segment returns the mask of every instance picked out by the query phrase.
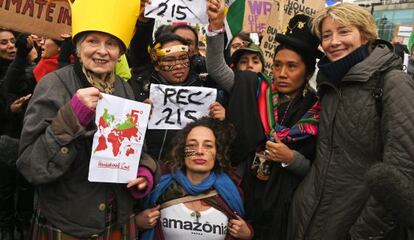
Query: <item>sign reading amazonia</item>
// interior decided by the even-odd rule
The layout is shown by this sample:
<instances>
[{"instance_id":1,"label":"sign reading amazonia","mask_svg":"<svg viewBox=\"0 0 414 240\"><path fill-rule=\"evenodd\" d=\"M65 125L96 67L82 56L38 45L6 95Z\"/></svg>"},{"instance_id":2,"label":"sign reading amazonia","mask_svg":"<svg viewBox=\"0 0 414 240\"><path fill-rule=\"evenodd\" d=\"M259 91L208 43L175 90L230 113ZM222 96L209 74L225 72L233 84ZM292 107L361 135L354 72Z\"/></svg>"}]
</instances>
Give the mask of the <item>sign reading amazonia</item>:
<instances>
[{"instance_id":1,"label":"sign reading amazonia","mask_svg":"<svg viewBox=\"0 0 414 240\"><path fill-rule=\"evenodd\" d=\"M0 0L0 27L15 30L15 31L31 33L41 36L59 39L61 34L66 33L71 33L71 18L70 7L67 1L53 1L49 3L47 0Z\"/></svg>"}]
</instances>

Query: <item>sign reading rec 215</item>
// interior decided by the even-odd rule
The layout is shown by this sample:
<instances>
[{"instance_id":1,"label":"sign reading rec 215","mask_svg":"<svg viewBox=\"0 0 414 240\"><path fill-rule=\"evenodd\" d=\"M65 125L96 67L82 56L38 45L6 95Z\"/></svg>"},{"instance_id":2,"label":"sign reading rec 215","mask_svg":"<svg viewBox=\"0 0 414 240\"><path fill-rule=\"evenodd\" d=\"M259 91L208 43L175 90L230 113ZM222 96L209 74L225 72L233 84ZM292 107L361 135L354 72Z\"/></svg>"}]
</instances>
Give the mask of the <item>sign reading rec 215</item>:
<instances>
[{"instance_id":1,"label":"sign reading rec 215","mask_svg":"<svg viewBox=\"0 0 414 240\"><path fill-rule=\"evenodd\" d=\"M209 112L209 106L216 100L217 90L212 88L198 87L173 86L158 84L151 84L150 91L150 99L153 102L152 111L148 125L148 129L182 129L187 124L196 120L203 116L207 116Z\"/></svg>"},{"instance_id":2,"label":"sign reading rec 215","mask_svg":"<svg viewBox=\"0 0 414 240\"><path fill-rule=\"evenodd\" d=\"M208 19L206 7L206 0L153 0L150 5L145 7L145 17L163 20L170 20L174 22L178 21L181 22L199 23L204 24L208 24Z\"/></svg>"}]
</instances>

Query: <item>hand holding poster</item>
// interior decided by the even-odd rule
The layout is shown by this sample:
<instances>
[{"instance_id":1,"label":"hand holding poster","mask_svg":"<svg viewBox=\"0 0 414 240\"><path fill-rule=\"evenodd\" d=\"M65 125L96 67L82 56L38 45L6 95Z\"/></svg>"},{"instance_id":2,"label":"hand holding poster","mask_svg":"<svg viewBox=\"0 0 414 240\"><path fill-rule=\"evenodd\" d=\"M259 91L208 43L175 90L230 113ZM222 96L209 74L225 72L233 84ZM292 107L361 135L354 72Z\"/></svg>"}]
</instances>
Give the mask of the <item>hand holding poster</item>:
<instances>
[{"instance_id":1,"label":"hand holding poster","mask_svg":"<svg viewBox=\"0 0 414 240\"><path fill-rule=\"evenodd\" d=\"M153 0L150 5L146 6L145 13L145 17L157 19L185 22L195 23L208 24L208 19L206 5L207 4L206 0Z\"/></svg>"},{"instance_id":2,"label":"hand holding poster","mask_svg":"<svg viewBox=\"0 0 414 240\"><path fill-rule=\"evenodd\" d=\"M209 112L209 107L216 99L217 93L216 89L201 87L186 87L172 86L157 84L151 84L150 91L150 98L153 103L153 107L151 117L148 126L149 129L181 129L188 123L195 121L203 116L207 116Z\"/></svg>"},{"instance_id":3,"label":"hand holding poster","mask_svg":"<svg viewBox=\"0 0 414 240\"><path fill-rule=\"evenodd\" d=\"M92 152L89 169L89 175L88 180L92 182L100 182L127 183L136 178L140 158L149 116L150 109L150 105L141 103L110 95L102 94L103 98L99 100L96 110L96 118L95 122L98 127L96 134L95 132L92 148Z\"/></svg>"}]
</instances>

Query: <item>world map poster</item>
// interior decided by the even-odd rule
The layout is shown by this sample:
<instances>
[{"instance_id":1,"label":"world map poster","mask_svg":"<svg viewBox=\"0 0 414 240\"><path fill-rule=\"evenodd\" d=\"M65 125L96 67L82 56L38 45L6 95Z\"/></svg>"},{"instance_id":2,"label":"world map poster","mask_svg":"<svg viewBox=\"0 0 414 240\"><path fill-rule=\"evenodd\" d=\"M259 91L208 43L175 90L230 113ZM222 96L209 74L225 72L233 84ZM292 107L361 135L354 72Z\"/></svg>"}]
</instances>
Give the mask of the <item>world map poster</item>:
<instances>
[{"instance_id":1,"label":"world map poster","mask_svg":"<svg viewBox=\"0 0 414 240\"><path fill-rule=\"evenodd\" d=\"M102 97L98 102L96 109L96 116L95 121L97 128L94 138L92 147L92 151L89 169L89 181L94 182L127 183L137 177L137 172L143 144L147 127L150 110L150 105L102 93Z\"/></svg>"}]
</instances>

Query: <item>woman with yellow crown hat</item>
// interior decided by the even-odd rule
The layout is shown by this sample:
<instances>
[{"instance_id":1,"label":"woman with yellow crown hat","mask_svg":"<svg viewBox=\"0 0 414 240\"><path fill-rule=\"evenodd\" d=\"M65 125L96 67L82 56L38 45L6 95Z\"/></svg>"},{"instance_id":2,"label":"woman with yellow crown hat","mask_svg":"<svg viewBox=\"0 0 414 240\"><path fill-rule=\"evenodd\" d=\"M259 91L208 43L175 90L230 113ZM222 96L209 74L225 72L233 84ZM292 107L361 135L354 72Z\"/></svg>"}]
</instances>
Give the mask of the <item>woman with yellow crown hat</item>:
<instances>
[{"instance_id":1,"label":"woman with yellow crown hat","mask_svg":"<svg viewBox=\"0 0 414 240\"><path fill-rule=\"evenodd\" d=\"M134 100L134 95L129 85L114 74L115 62L126 49L132 36L133 27L139 12L139 1L117 1L111 0L105 1L106 6L96 1L77 0L72 6L72 31L77 54L77 59L75 63L45 76L37 86L27 109L20 144L20 157L17 162L18 169L37 190L36 214L33 222L32 239L136 239L135 227L134 204L135 198L141 198L151 190L153 182L153 174L156 170L156 163L144 153L138 171L138 177L127 185L119 184L88 182L88 173L92 142L96 126L93 122L96 106L102 92ZM122 12L114 10L112 5L121 3L126 6ZM88 10L95 5L100 9L92 12ZM105 16L96 16L98 11ZM95 16L86 16L90 13Z\"/></svg>"}]
</instances>

